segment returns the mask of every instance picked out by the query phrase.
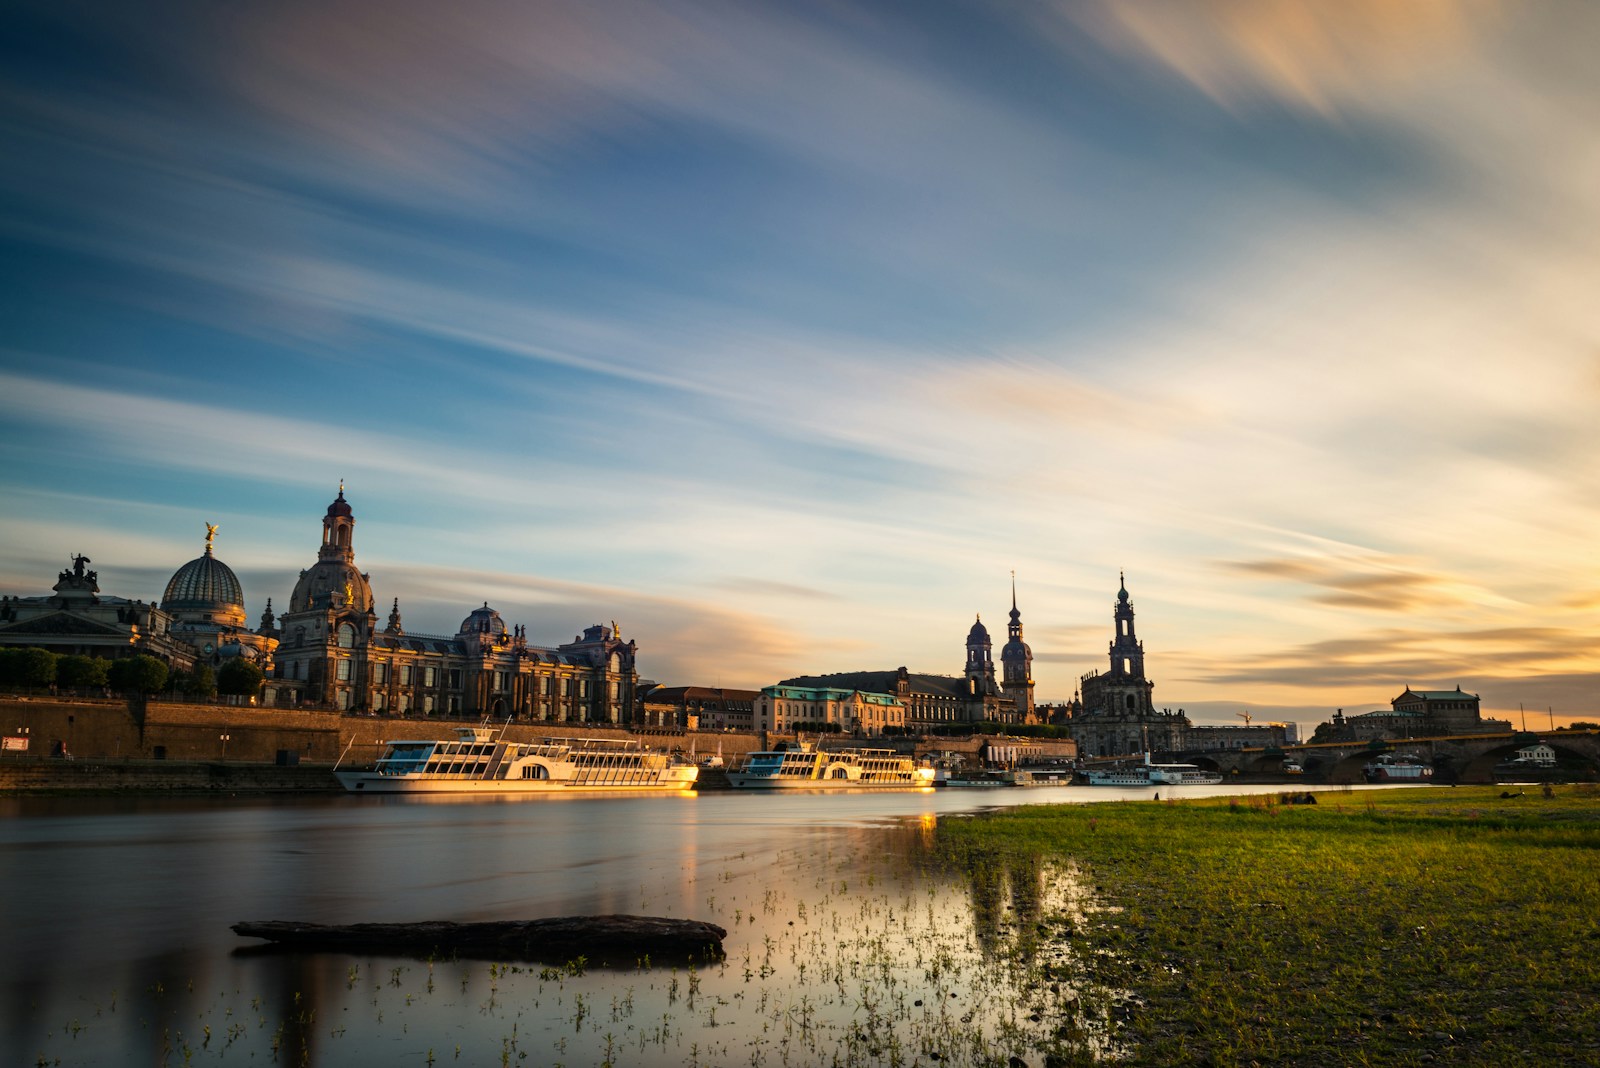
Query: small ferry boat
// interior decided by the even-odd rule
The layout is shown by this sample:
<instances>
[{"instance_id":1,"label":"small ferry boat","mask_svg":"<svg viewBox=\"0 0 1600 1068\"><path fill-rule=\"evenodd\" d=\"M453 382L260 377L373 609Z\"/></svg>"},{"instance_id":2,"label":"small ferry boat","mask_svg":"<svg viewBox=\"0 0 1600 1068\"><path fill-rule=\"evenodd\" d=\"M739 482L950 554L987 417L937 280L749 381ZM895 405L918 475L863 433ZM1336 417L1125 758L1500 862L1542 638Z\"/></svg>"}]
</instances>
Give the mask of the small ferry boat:
<instances>
[{"instance_id":1,"label":"small ferry boat","mask_svg":"<svg viewBox=\"0 0 1600 1068\"><path fill-rule=\"evenodd\" d=\"M933 786L935 778L935 769L886 749L852 749L820 750L811 743L801 743L795 746L751 753L742 766L727 773L730 786L739 789L909 789Z\"/></svg>"},{"instance_id":2,"label":"small ferry boat","mask_svg":"<svg viewBox=\"0 0 1600 1068\"><path fill-rule=\"evenodd\" d=\"M459 727L456 740L392 740L371 770L335 770L334 774L348 791L374 793L476 793L488 795L578 791L692 790L698 778L698 767L663 751L644 748L640 742L624 739L553 739L527 743L504 741L491 727Z\"/></svg>"},{"instance_id":3,"label":"small ferry boat","mask_svg":"<svg viewBox=\"0 0 1600 1068\"><path fill-rule=\"evenodd\" d=\"M1370 783L1398 781L1409 781L1413 782L1431 779L1434 768L1409 754L1398 755L1386 753L1380 755L1363 767L1364 779Z\"/></svg>"},{"instance_id":4,"label":"small ferry boat","mask_svg":"<svg viewBox=\"0 0 1600 1068\"><path fill-rule=\"evenodd\" d=\"M1223 783L1223 776L1219 773L1204 770L1194 764L1174 763L1150 763L1147 756L1145 762L1131 767L1086 769L1084 775L1090 786L1217 785Z\"/></svg>"},{"instance_id":5,"label":"small ferry boat","mask_svg":"<svg viewBox=\"0 0 1600 1068\"><path fill-rule=\"evenodd\" d=\"M942 788L973 788L1012 787L1020 784L1017 772L1002 770L952 770L937 767L932 785Z\"/></svg>"}]
</instances>

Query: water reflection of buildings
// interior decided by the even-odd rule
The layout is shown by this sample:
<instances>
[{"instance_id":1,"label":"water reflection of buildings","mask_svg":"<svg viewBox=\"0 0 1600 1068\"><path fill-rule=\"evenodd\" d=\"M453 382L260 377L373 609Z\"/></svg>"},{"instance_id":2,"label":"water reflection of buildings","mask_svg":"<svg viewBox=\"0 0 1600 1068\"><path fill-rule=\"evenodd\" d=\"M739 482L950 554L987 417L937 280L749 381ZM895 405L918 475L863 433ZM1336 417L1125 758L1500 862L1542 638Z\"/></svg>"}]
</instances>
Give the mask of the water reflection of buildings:
<instances>
[{"instance_id":1,"label":"water reflection of buildings","mask_svg":"<svg viewBox=\"0 0 1600 1068\"><path fill-rule=\"evenodd\" d=\"M1039 856L995 856L982 863L973 865L968 874L974 929L980 949L986 957L1011 956L1021 961L1029 960L1037 950L1046 897L1044 869Z\"/></svg>"}]
</instances>

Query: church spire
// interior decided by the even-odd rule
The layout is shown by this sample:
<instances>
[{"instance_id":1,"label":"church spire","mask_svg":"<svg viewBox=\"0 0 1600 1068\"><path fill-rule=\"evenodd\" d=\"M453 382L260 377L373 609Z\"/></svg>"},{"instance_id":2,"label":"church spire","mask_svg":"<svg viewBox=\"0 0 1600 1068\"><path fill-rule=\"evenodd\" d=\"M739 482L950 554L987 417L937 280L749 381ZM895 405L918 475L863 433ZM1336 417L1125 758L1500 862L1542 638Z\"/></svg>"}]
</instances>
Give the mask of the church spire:
<instances>
[{"instance_id":1,"label":"church spire","mask_svg":"<svg viewBox=\"0 0 1600 1068\"><path fill-rule=\"evenodd\" d=\"M1125 575L1119 571L1119 588L1114 614L1116 629L1115 637L1110 647L1110 666L1112 675L1126 675L1139 680L1144 680L1143 648L1136 635L1133 610L1125 582Z\"/></svg>"},{"instance_id":2,"label":"church spire","mask_svg":"<svg viewBox=\"0 0 1600 1068\"><path fill-rule=\"evenodd\" d=\"M1034 681L1031 674L1032 652L1023 639L1023 628L1017 598L1015 570L1011 572L1012 588L1012 605L1009 615L1008 640L1001 652L1002 674L1002 689L1012 700L1022 722L1030 722L1033 714Z\"/></svg>"},{"instance_id":3,"label":"church spire","mask_svg":"<svg viewBox=\"0 0 1600 1068\"><path fill-rule=\"evenodd\" d=\"M344 483L341 478L338 496L328 507L323 522L324 529L322 545L319 550L319 560L333 559L353 564L353 512L344 495Z\"/></svg>"}]
</instances>

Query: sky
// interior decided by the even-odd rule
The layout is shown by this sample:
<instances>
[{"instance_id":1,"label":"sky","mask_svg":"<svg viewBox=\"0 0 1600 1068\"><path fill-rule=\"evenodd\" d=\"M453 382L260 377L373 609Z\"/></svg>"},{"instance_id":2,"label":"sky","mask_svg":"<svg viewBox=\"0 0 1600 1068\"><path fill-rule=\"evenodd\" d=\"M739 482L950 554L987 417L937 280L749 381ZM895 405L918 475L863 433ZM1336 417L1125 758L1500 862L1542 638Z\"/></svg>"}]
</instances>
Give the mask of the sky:
<instances>
[{"instance_id":1,"label":"sky","mask_svg":"<svg viewBox=\"0 0 1600 1068\"><path fill-rule=\"evenodd\" d=\"M354 0L253 4L12 1L0 61L0 590L45 594L72 552L91 556L104 592L153 600L218 523L216 553L240 575L252 619L315 559L322 513L344 479L381 617L397 597L408 630L447 634L484 601L547 646L612 620L638 644L641 674L665 683L757 688L793 675L886 668L959 675L975 614L1002 645L1013 577L1041 701L1066 700L1106 660L1119 575L1125 571L1157 703L1214 724L1383 709L1406 686L1476 691L1488 712L1557 722L1600 715L1600 299L1600 6L1585 2L1181 0L731 3Z\"/></svg>"}]
</instances>

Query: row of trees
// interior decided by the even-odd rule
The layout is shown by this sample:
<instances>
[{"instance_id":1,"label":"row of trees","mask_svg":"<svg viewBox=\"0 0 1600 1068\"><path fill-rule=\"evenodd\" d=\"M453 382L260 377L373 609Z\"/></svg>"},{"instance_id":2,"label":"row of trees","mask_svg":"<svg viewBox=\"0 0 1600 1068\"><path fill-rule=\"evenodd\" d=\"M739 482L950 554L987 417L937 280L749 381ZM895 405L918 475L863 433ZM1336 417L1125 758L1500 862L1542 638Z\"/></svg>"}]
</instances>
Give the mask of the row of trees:
<instances>
[{"instance_id":1,"label":"row of trees","mask_svg":"<svg viewBox=\"0 0 1600 1068\"><path fill-rule=\"evenodd\" d=\"M210 665L199 664L191 671L172 671L159 659L144 654L111 660L75 654L60 655L41 648L0 647L0 688L13 689L70 691L78 693L110 690L123 694L147 694L171 692L205 699L217 694L255 698L265 678L260 666L246 660L230 660L214 672Z\"/></svg>"}]
</instances>

